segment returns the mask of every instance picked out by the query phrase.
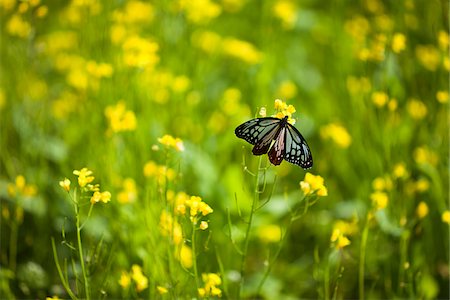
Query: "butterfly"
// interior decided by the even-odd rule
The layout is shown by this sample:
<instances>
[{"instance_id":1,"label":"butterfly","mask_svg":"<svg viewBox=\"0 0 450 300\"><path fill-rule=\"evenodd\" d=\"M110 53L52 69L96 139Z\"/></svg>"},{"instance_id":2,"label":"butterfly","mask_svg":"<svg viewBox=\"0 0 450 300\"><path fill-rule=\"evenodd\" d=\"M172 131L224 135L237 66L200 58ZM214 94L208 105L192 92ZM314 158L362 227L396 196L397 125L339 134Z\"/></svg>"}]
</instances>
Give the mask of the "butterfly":
<instances>
[{"instance_id":1,"label":"butterfly","mask_svg":"<svg viewBox=\"0 0 450 300\"><path fill-rule=\"evenodd\" d=\"M283 159L294 164L298 165L304 169L308 169L312 167L313 161L310 149L306 141L297 129L288 122L288 115L282 119L271 117L266 117L253 119L243 123L235 129L236 136L245 140L254 146L251 152L255 155L262 155L268 153L269 160L273 165L280 165Z\"/></svg>"}]
</instances>

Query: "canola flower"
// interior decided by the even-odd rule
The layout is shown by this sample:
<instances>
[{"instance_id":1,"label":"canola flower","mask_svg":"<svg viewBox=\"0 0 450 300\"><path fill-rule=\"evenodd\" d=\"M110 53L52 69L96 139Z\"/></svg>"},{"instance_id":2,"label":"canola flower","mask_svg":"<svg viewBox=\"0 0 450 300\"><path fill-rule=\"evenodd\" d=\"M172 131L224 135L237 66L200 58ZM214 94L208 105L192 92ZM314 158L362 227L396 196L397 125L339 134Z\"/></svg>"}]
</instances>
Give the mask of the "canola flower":
<instances>
[{"instance_id":1,"label":"canola flower","mask_svg":"<svg viewBox=\"0 0 450 300\"><path fill-rule=\"evenodd\" d=\"M14 183L8 183L7 187L8 195L11 197L21 196L26 197L32 197L36 195L37 193L37 188L35 185L31 184L27 184L26 178L22 175L19 175L15 177Z\"/></svg>"},{"instance_id":2,"label":"canola flower","mask_svg":"<svg viewBox=\"0 0 450 300\"><path fill-rule=\"evenodd\" d=\"M293 28L297 20L297 9L296 5L293 1L287 0L279 0L277 1L276 1L273 7L273 12L274 16L280 20L282 22L283 28L288 30Z\"/></svg>"},{"instance_id":3,"label":"canola flower","mask_svg":"<svg viewBox=\"0 0 450 300\"><path fill-rule=\"evenodd\" d=\"M212 297L221 297L222 293L222 292L219 287L222 283L222 281L219 274L213 273L203 273L202 275L202 279L204 283L204 287L202 287L198 289L198 293L199 297L203 298Z\"/></svg>"},{"instance_id":4,"label":"canola flower","mask_svg":"<svg viewBox=\"0 0 450 300\"><path fill-rule=\"evenodd\" d=\"M308 171L305 175L304 180L300 182L300 186L305 196L311 195L315 194L315 195L323 197L328 195L328 193L327 189L324 184L324 178L318 175L314 175L309 172Z\"/></svg>"},{"instance_id":5,"label":"canola flower","mask_svg":"<svg viewBox=\"0 0 450 300\"><path fill-rule=\"evenodd\" d=\"M136 117L133 111L126 109L125 101L121 100L115 105L106 107L105 111L105 115L108 120L109 126L109 132L116 133L126 131L131 131L135 130L137 126L137 122Z\"/></svg>"},{"instance_id":6,"label":"canola flower","mask_svg":"<svg viewBox=\"0 0 450 300\"><path fill-rule=\"evenodd\" d=\"M117 194L117 199L119 203L123 204L130 203L136 201L138 193L137 192L136 182L131 178L127 178L123 180L122 185L123 189Z\"/></svg>"},{"instance_id":7,"label":"canola flower","mask_svg":"<svg viewBox=\"0 0 450 300\"><path fill-rule=\"evenodd\" d=\"M292 114L296 112L296 110L294 106L293 105L289 105L285 102L277 98L274 102L274 107L276 111L276 114L271 116L282 119L286 116L288 117L288 120L287 120L290 124L294 125L296 121L293 117L292 119Z\"/></svg>"},{"instance_id":8,"label":"canola flower","mask_svg":"<svg viewBox=\"0 0 450 300\"><path fill-rule=\"evenodd\" d=\"M135 287L137 292L140 292L148 288L148 280L147 276L145 276L143 272L142 267L136 264L133 264L130 272L124 271L121 272L121 275L118 281L118 284L124 289L128 288L131 285L132 281L135 285Z\"/></svg>"},{"instance_id":9,"label":"canola flower","mask_svg":"<svg viewBox=\"0 0 450 300\"><path fill-rule=\"evenodd\" d=\"M162 295L163 295L168 293L168 289L165 287L161 286L157 286L156 288L159 294Z\"/></svg>"},{"instance_id":10,"label":"canola flower","mask_svg":"<svg viewBox=\"0 0 450 300\"><path fill-rule=\"evenodd\" d=\"M442 222L446 223L450 225L450 210L447 210L443 212L441 216L441 218Z\"/></svg>"},{"instance_id":11,"label":"canola flower","mask_svg":"<svg viewBox=\"0 0 450 300\"><path fill-rule=\"evenodd\" d=\"M377 210L381 210L387 207L389 201L389 197L388 196L385 192L375 191L370 195L370 199L371 199L373 204Z\"/></svg>"},{"instance_id":12,"label":"canola flower","mask_svg":"<svg viewBox=\"0 0 450 300\"><path fill-rule=\"evenodd\" d=\"M336 228L334 228L332 234L330 238L330 240L336 249L340 250L347 246L351 244L351 241L342 233L340 229Z\"/></svg>"},{"instance_id":13,"label":"canola flower","mask_svg":"<svg viewBox=\"0 0 450 300\"><path fill-rule=\"evenodd\" d=\"M158 138L158 142L165 146L169 148L172 148L179 152L181 152L185 150L183 142L180 138L175 138L172 136L167 134L160 138Z\"/></svg>"},{"instance_id":14,"label":"canola flower","mask_svg":"<svg viewBox=\"0 0 450 300\"><path fill-rule=\"evenodd\" d=\"M429 211L429 208L425 201L421 201L417 206L416 210L416 214L419 219L423 219L424 218L428 215Z\"/></svg>"},{"instance_id":15,"label":"canola flower","mask_svg":"<svg viewBox=\"0 0 450 300\"><path fill-rule=\"evenodd\" d=\"M270 243L276 243L281 241L282 235L281 229L280 226L273 224L269 224L261 226L258 229L257 234L259 238L262 242L267 244Z\"/></svg>"},{"instance_id":16,"label":"canola flower","mask_svg":"<svg viewBox=\"0 0 450 300\"><path fill-rule=\"evenodd\" d=\"M332 140L335 144L341 148L347 148L351 145L352 141L352 137L344 126L335 123L331 123L320 128L320 135L323 139L328 140Z\"/></svg>"}]
</instances>

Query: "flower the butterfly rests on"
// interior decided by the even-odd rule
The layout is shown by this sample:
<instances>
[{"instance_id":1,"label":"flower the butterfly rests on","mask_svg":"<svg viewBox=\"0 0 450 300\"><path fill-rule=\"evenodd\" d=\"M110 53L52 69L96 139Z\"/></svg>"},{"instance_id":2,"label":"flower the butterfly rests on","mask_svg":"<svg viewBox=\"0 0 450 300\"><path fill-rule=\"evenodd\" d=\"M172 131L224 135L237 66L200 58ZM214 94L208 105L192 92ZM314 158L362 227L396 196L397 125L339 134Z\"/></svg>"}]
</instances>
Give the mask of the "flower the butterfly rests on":
<instances>
[{"instance_id":1,"label":"flower the butterfly rests on","mask_svg":"<svg viewBox=\"0 0 450 300\"><path fill-rule=\"evenodd\" d=\"M306 141L297 129L288 122L289 115L285 115L282 119L273 117L263 117L250 120L242 124L235 129L236 136L245 140L254 146L252 151L254 155L261 155L268 153L270 162L275 165L279 165L283 159L294 164L298 165L304 169L308 169L312 167L313 161L310 149Z\"/></svg>"}]
</instances>

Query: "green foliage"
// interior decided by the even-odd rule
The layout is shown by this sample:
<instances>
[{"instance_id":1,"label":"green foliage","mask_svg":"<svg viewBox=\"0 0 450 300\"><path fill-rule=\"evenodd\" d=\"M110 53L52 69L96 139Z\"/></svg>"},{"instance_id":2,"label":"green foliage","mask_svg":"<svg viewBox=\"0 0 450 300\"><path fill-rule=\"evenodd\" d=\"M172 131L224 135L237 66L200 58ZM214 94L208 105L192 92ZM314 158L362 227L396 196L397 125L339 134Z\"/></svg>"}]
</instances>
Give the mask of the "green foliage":
<instances>
[{"instance_id":1,"label":"green foliage","mask_svg":"<svg viewBox=\"0 0 450 300\"><path fill-rule=\"evenodd\" d=\"M0 102L0 187L1 215L0 296L7 298L173 298L203 297L287 299L306 298L449 298L449 137L448 133L449 73L450 69L447 1L343 1L281 0L259 1L242 0L110 1L28 1L0 0L1 43ZM234 128L265 109L272 116L274 100L278 98L295 107L296 126L306 138L314 156L313 177L300 168L285 162L275 168L264 155L261 160L251 155L251 146L234 136ZM92 171L101 191L92 186L78 199L73 192L84 188L72 171L85 167ZM71 182L68 193L59 184L66 176Z\"/></svg>"}]
</instances>

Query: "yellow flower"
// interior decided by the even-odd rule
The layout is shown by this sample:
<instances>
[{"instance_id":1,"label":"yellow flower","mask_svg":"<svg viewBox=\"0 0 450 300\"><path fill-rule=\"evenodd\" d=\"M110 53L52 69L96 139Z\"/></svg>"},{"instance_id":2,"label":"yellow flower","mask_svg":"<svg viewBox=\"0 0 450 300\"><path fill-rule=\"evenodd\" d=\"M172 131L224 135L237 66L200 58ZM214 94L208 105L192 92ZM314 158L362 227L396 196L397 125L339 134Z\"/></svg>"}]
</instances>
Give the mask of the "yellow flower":
<instances>
[{"instance_id":1,"label":"yellow flower","mask_svg":"<svg viewBox=\"0 0 450 300\"><path fill-rule=\"evenodd\" d=\"M184 145L181 139L179 138L175 138L172 136L167 134L160 138L158 138L158 142L168 147L171 147L178 151L184 151Z\"/></svg>"},{"instance_id":2,"label":"yellow flower","mask_svg":"<svg viewBox=\"0 0 450 300\"><path fill-rule=\"evenodd\" d=\"M428 180L424 178L421 178L415 182L415 189L419 192L424 192L428 190L430 185L429 181Z\"/></svg>"},{"instance_id":3,"label":"yellow flower","mask_svg":"<svg viewBox=\"0 0 450 300\"><path fill-rule=\"evenodd\" d=\"M63 181L59 181L59 185L67 192L71 191L70 190L70 185L71 183L69 179L65 178Z\"/></svg>"},{"instance_id":4,"label":"yellow flower","mask_svg":"<svg viewBox=\"0 0 450 300\"><path fill-rule=\"evenodd\" d=\"M201 221L200 226L199 226L201 230L205 230L207 229L209 225L208 226L208 222L204 221Z\"/></svg>"},{"instance_id":5,"label":"yellow flower","mask_svg":"<svg viewBox=\"0 0 450 300\"><path fill-rule=\"evenodd\" d=\"M144 68L152 68L158 63L160 58L157 54L159 49L159 45L155 42L142 38L138 36L132 36L127 38L124 42L122 46L124 53L123 58L125 65L132 67Z\"/></svg>"},{"instance_id":6,"label":"yellow flower","mask_svg":"<svg viewBox=\"0 0 450 300\"><path fill-rule=\"evenodd\" d=\"M385 106L387 103L389 99L388 95L386 93L382 92L374 92L372 95L372 101L376 106L381 107Z\"/></svg>"},{"instance_id":7,"label":"yellow flower","mask_svg":"<svg viewBox=\"0 0 450 300\"><path fill-rule=\"evenodd\" d=\"M38 18L44 18L48 13L48 7L45 5L41 5L43 6L38 7L36 11L36 13L35 13Z\"/></svg>"},{"instance_id":8,"label":"yellow flower","mask_svg":"<svg viewBox=\"0 0 450 300\"><path fill-rule=\"evenodd\" d=\"M209 22L213 19L217 17L221 14L221 7L217 4L209 0L178 0L177 2L179 9L186 12L187 19L191 22L195 24L205 24Z\"/></svg>"},{"instance_id":9,"label":"yellow flower","mask_svg":"<svg viewBox=\"0 0 450 300\"><path fill-rule=\"evenodd\" d=\"M419 164L428 163L432 165L436 165L438 161L438 157L436 153L431 150L426 146L421 146L423 147L418 147L415 149L413 154L415 162Z\"/></svg>"},{"instance_id":10,"label":"yellow flower","mask_svg":"<svg viewBox=\"0 0 450 300\"><path fill-rule=\"evenodd\" d=\"M106 203L110 201L111 199L111 193L107 191L103 192L95 191L90 201L92 205L93 204L97 203L101 201L101 202Z\"/></svg>"},{"instance_id":11,"label":"yellow flower","mask_svg":"<svg viewBox=\"0 0 450 300\"><path fill-rule=\"evenodd\" d=\"M80 187L85 187L87 184L92 182L95 178L96 177L90 176L94 173L93 172L86 168L82 168L81 170L75 170L74 169L73 174L78 176L78 183Z\"/></svg>"},{"instance_id":12,"label":"yellow flower","mask_svg":"<svg viewBox=\"0 0 450 300\"><path fill-rule=\"evenodd\" d=\"M445 30L440 30L438 36L438 43L441 49L445 51L448 51L449 43L449 36L448 32L444 31Z\"/></svg>"},{"instance_id":13,"label":"yellow flower","mask_svg":"<svg viewBox=\"0 0 450 300\"><path fill-rule=\"evenodd\" d=\"M340 249L342 249L347 246L351 244L350 240L342 233L339 229L335 228L332 233L330 240L333 243L335 243L335 248L339 250Z\"/></svg>"},{"instance_id":14,"label":"yellow flower","mask_svg":"<svg viewBox=\"0 0 450 300\"><path fill-rule=\"evenodd\" d=\"M277 95L284 99L290 99L294 98L297 94L297 88L295 84L291 81L287 80L288 81L283 81L279 86L277 90Z\"/></svg>"},{"instance_id":15,"label":"yellow flower","mask_svg":"<svg viewBox=\"0 0 450 300\"><path fill-rule=\"evenodd\" d=\"M16 0L1 0L0 3L0 9L1 7L4 11L8 11L14 8L16 4Z\"/></svg>"},{"instance_id":16,"label":"yellow flower","mask_svg":"<svg viewBox=\"0 0 450 300\"><path fill-rule=\"evenodd\" d=\"M262 117L266 117L267 115L266 109L265 107L261 107L259 111L259 115Z\"/></svg>"},{"instance_id":17,"label":"yellow flower","mask_svg":"<svg viewBox=\"0 0 450 300\"><path fill-rule=\"evenodd\" d=\"M389 199L387 194L383 192L376 191L371 194L370 197L376 209L379 210L386 208L386 207L388 203Z\"/></svg>"},{"instance_id":18,"label":"yellow flower","mask_svg":"<svg viewBox=\"0 0 450 300\"><path fill-rule=\"evenodd\" d=\"M305 196L310 195L316 193L317 196L327 196L327 189L324 185L324 178L318 175L317 176L307 172L305 175L304 179L305 180L300 182L300 186Z\"/></svg>"},{"instance_id":19,"label":"yellow flower","mask_svg":"<svg viewBox=\"0 0 450 300\"><path fill-rule=\"evenodd\" d=\"M349 76L346 81L347 89L351 95L356 95L364 93L368 93L371 89L371 85L370 80L366 77L356 78L358 77Z\"/></svg>"},{"instance_id":20,"label":"yellow flower","mask_svg":"<svg viewBox=\"0 0 450 300\"><path fill-rule=\"evenodd\" d=\"M281 20L284 28L286 29L290 29L294 27L295 23L297 20L297 8L294 2L287 0L280 0L275 3L275 4L273 8L273 12L276 17Z\"/></svg>"},{"instance_id":21,"label":"yellow flower","mask_svg":"<svg viewBox=\"0 0 450 300\"><path fill-rule=\"evenodd\" d=\"M292 114L297 111L293 105L289 105L285 102L279 99L275 99L274 104L275 110L278 112L274 115L271 116L282 119L286 116L289 117L287 121L291 124L295 124L295 119L292 118Z\"/></svg>"},{"instance_id":22,"label":"yellow flower","mask_svg":"<svg viewBox=\"0 0 450 300\"><path fill-rule=\"evenodd\" d=\"M417 99L410 99L407 104L407 109L409 113L412 118L418 120L422 119L426 116L427 112L427 108L425 104L421 101Z\"/></svg>"},{"instance_id":23,"label":"yellow flower","mask_svg":"<svg viewBox=\"0 0 450 300\"><path fill-rule=\"evenodd\" d=\"M142 268L138 265L135 264L132 266L131 277L136 284L136 288L138 292L139 292L146 289L148 286L148 279L142 272Z\"/></svg>"},{"instance_id":24,"label":"yellow flower","mask_svg":"<svg viewBox=\"0 0 450 300\"><path fill-rule=\"evenodd\" d=\"M448 103L449 99L449 92L447 91L438 91L436 94L436 100L437 98L438 102L443 103Z\"/></svg>"},{"instance_id":25,"label":"yellow flower","mask_svg":"<svg viewBox=\"0 0 450 300\"><path fill-rule=\"evenodd\" d=\"M117 198L118 202L123 204L126 203L134 202L136 200L137 196L137 190L135 181L131 178L127 178L123 181L122 186L123 184L123 190L118 193Z\"/></svg>"},{"instance_id":26,"label":"yellow flower","mask_svg":"<svg viewBox=\"0 0 450 300\"><path fill-rule=\"evenodd\" d=\"M164 295L164 294L168 293L168 289L162 286L158 286L156 287L158 292L160 295Z\"/></svg>"},{"instance_id":27,"label":"yellow flower","mask_svg":"<svg viewBox=\"0 0 450 300\"><path fill-rule=\"evenodd\" d=\"M122 271L120 278L118 282L121 287L125 289L126 288L130 285L131 281L131 278L128 272Z\"/></svg>"},{"instance_id":28,"label":"yellow flower","mask_svg":"<svg viewBox=\"0 0 450 300\"><path fill-rule=\"evenodd\" d=\"M416 209L416 213L419 219L423 219L424 217L428 215L429 211L428 205L423 201L421 201L418 205Z\"/></svg>"},{"instance_id":29,"label":"yellow flower","mask_svg":"<svg viewBox=\"0 0 450 300\"><path fill-rule=\"evenodd\" d=\"M405 178L409 176L408 172L404 163L398 163L394 166L393 173L393 177L396 178Z\"/></svg>"},{"instance_id":30,"label":"yellow flower","mask_svg":"<svg viewBox=\"0 0 450 300\"><path fill-rule=\"evenodd\" d=\"M265 225L261 226L258 230L258 236L262 242L267 243L275 243L280 242L282 235L280 226L272 224L270 225Z\"/></svg>"},{"instance_id":31,"label":"yellow flower","mask_svg":"<svg viewBox=\"0 0 450 300\"><path fill-rule=\"evenodd\" d=\"M113 14L117 21L122 21L129 24L134 24L151 22L154 17L154 7L149 3L138 1L128 1L123 11L119 13Z\"/></svg>"},{"instance_id":32,"label":"yellow flower","mask_svg":"<svg viewBox=\"0 0 450 300\"><path fill-rule=\"evenodd\" d=\"M443 212L441 218L444 223L450 224L450 210L447 210Z\"/></svg>"},{"instance_id":33,"label":"yellow flower","mask_svg":"<svg viewBox=\"0 0 450 300\"><path fill-rule=\"evenodd\" d=\"M352 138L350 134L348 132L346 128L338 124L333 123L320 127L320 134L323 139L330 139L334 141L339 147L344 148L348 148L352 142Z\"/></svg>"},{"instance_id":34,"label":"yellow flower","mask_svg":"<svg viewBox=\"0 0 450 300\"><path fill-rule=\"evenodd\" d=\"M110 130L114 133L125 131L132 131L136 129L137 124L136 117L133 111L127 110L126 109L125 101L121 100L114 106L110 106L106 107L105 112L105 116L108 118Z\"/></svg>"},{"instance_id":35,"label":"yellow flower","mask_svg":"<svg viewBox=\"0 0 450 300\"><path fill-rule=\"evenodd\" d=\"M192 37L192 41L194 45L204 51L210 54L220 52L222 48L222 37L216 33L211 31L197 31L193 33Z\"/></svg>"},{"instance_id":36,"label":"yellow flower","mask_svg":"<svg viewBox=\"0 0 450 300\"><path fill-rule=\"evenodd\" d=\"M55 296L50 297L46 297L46 300L59 300L60 298L59 297L55 295Z\"/></svg>"},{"instance_id":37,"label":"yellow flower","mask_svg":"<svg viewBox=\"0 0 450 300\"><path fill-rule=\"evenodd\" d=\"M14 14L8 21L6 25L7 30L11 35L16 36L23 38L27 38L30 34L32 29L30 24L28 22L24 21L20 15L16 14Z\"/></svg>"},{"instance_id":38,"label":"yellow flower","mask_svg":"<svg viewBox=\"0 0 450 300\"><path fill-rule=\"evenodd\" d=\"M179 249L179 257L178 257L183 267L187 268L191 268L193 265L193 256L192 249L188 246L184 244L181 247L180 251Z\"/></svg>"},{"instance_id":39,"label":"yellow flower","mask_svg":"<svg viewBox=\"0 0 450 300\"><path fill-rule=\"evenodd\" d=\"M202 279L204 283L204 287L198 289L198 293L201 298L213 296L211 297L221 297L222 293L222 292L217 286L221 285L222 281L219 274L213 273L203 273L202 275Z\"/></svg>"},{"instance_id":40,"label":"yellow flower","mask_svg":"<svg viewBox=\"0 0 450 300\"><path fill-rule=\"evenodd\" d=\"M403 51L406 47L406 38L404 34L400 33L395 33L392 39L392 49L394 53L399 53Z\"/></svg>"},{"instance_id":41,"label":"yellow flower","mask_svg":"<svg viewBox=\"0 0 450 300\"><path fill-rule=\"evenodd\" d=\"M240 60L246 63L251 65L260 63L262 61L263 55L255 46L248 42L241 40L233 38L225 38L222 43L222 50L224 54L229 56Z\"/></svg>"},{"instance_id":42,"label":"yellow flower","mask_svg":"<svg viewBox=\"0 0 450 300\"><path fill-rule=\"evenodd\" d=\"M415 53L416 51L416 56L421 64L428 70L431 71L435 71L439 65L440 61L440 56L439 52L434 45L418 45L416 48Z\"/></svg>"}]
</instances>

